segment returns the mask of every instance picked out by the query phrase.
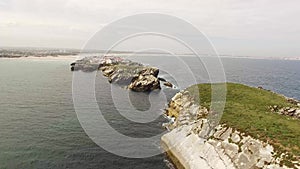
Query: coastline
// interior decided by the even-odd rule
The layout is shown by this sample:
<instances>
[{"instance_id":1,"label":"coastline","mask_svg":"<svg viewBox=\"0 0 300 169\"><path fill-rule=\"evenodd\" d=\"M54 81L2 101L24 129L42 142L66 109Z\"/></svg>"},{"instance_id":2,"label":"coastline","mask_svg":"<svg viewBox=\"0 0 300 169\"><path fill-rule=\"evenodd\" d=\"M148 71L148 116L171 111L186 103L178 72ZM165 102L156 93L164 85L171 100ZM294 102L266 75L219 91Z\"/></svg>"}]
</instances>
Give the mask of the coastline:
<instances>
[{"instance_id":1,"label":"coastline","mask_svg":"<svg viewBox=\"0 0 300 169\"><path fill-rule=\"evenodd\" d=\"M202 166L206 166L207 169L216 168L214 169L222 168L239 168L231 160L232 157L228 158L229 155L237 156L237 158L246 158L250 157L244 155L248 153L246 151L239 155L239 143L232 143L231 141L236 139L228 135L238 135L239 140L251 140L251 143L255 143L260 147L259 152L263 152L263 156L259 158L267 161L265 161L260 163L260 166L265 163L276 162L277 159L272 159L269 155L275 152L271 151L270 145L266 142L262 142L261 140L253 138L249 138L247 134L245 137L241 134L244 132L236 130L240 133L237 134L231 131L236 129L231 127L227 132L228 128L222 128L222 126L219 126L222 133L228 132L226 135L227 138L223 138L215 137L218 139L211 142L204 143L202 139L197 135L199 134L191 132L193 127L202 126L198 124L196 125L180 126L162 137L161 142L162 147L166 152L168 156L178 168L206 168ZM10 58L5 58L8 59L32 60L36 61L38 60L47 61L55 61L59 60L68 61L74 61L77 57L75 54L70 56L54 57L53 56L45 57L32 57ZM287 167L281 167L279 163L274 164L263 167L266 168L289 168ZM220 145L230 147L229 149L222 148L219 147ZM247 163L245 162L239 162L241 165L241 168L245 167L241 164ZM262 90L261 91L271 92L273 91ZM268 150L263 148L268 147ZM245 149L252 149L248 147ZM273 105L267 105L270 106L275 106ZM268 145L266 146L261 146L262 145ZM280 95L275 93L273 94ZM281 95L282 97L286 96Z\"/></svg>"},{"instance_id":2,"label":"coastline","mask_svg":"<svg viewBox=\"0 0 300 169\"><path fill-rule=\"evenodd\" d=\"M78 55L62 55L60 56L48 56L38 57L34 56L22 57L16 57L12 58L6 57L1 57L0 59L13 60L24 60L41 61L73 61L77 59L78 57Z\"/></svg>"},{"instance_id":3,"label":"coastline","mask_svg":"<svg viewBox=\"0 0 300 169\"><path fill-rule=\"evenodd\" d=\"M229 123L221 123L210 136L207 140L202 138L203 134L208 131L209 121L205 116L209 111L191 101L190 96L187 91L178 93L173 98L165 112L169 119L175 118L174 123L169 123L167 128L172 130L161 137L161 145L166 154L171 160L176 167L181 168L192 168L215 169L223 168L234 169L262 168L275 169L300 168L299 153L296 148L293 153L290 148L299 146L299 140L297 140L300 131L290 132L291 127L285 126L281 129L277 127L277 123L282 125L291 123L295 126L299 126L300 108L299 101L292 99L276 93L259 88L250 87L245 85L241 86L237 84L229 84L235 88L241 87L237 90L245 90L245 92L254 91L256 96L262 97L263 101L267 97L275 98L276 102L270 101L262 104L271 105L274 103L281 106L294 106L293 115L288 113L288 109L285 114L271 110L260 115L262 117L255 120L259 123L255 124L250 118L245 120L254 128L255 132L260 135L269 134L275 136L273 139L254 135L250 128L248 131L241 125L248 124L236 122L236 120L243 120L243 116L247 116L248 113L258 116L256 113L251 113L246 111L246 113L239 112L234 115L236 119L229 120ZM295 135L294 145L292 144L286 147L281 146L288 142L280 140L282 136L276 134L278 131L282 135ZM228 99L230 105L241 106L237 102L235 103ZM247 102L242 101L245 106L251 106L247 98ZM256 130L262 127L267 127L261 132L256 132ZM269 123L275 124L275 126L270 128ZM253 100L250 95L245 97ZM254 101L260 102L262 100L258 99ZM255 129L257 124L261 126ZM266 122L267 119L272 122ZM290 137L286 138L282 139L291 139ZM237 95L241 96L241 93Z\"/></svg>"},{"instance_id":4,"label":"coastline","mask_svg":"<svg viewBox=\"0 0 300 169\"><path fill-rule=\"evenodd\" d=\"M169 124L163 126L172 130L161 138L161 145L168 156L177 168L193 168L216 169L222 168L235 169L266 168L287 169L286 164L290 166L292 165L299 166L299 162L289 161L289 154L274 145L268 143L274 140L266 140L266 138L261 138L254 134L268 134L267 132L261 131L257 133L246 130L253 125L255 129L264 128L268 131L270 126L265 120L273 121L274 126L280 126L279 122L281 118L289 122L288 118L293 117L293 114L289 114L291 109L284 109L279 116L277 112L278 107L273 105L279 105L280 109L291 105L291 103L285 103L287 98L270 91L264 89L251 87L245 85L230 83L226 83L230 90L235 92L229 96L228 100L232 107L236 107L236 102L243 110L236 111L229 123L223 123L215 128L215 134L212 130L210 121L207 117L210 112L207 108L208 105L203 106L200 104L196 105L192 100L192 95L198 92L192 89L177 93L169 104L169 108L166 111L167 119L171 119ZM126 81L131 78L115 72L128 72L123 70L128 70L131 64L120 58L114 58L109 56L103 60L93 58L83 59L71 64L76 71L76 65L79 70L95 71L100 63L102 72L111 79L110 82L114 81L118 82L119 78ZM289 126L284 134L298 135L298 130L291 132ZM271 105L277 111L268 112L271 114L264 114ZM299 158L298 153L291 153L293 160ZM205 90L201 90L208 92L211 84L204 84ZM136 69L142 65L137 65L130 74L135 74ZM247 110L253 116L248 119ZM297 119L300 115L296 109L292 111L297 113ZM278 133L270 131L271 136ZM279 129L279 133L285 129L285 127ZM282 141L282 137L279 143L291 143ZM127 64L119 66L118 62ZM158 71L153 71L156 76L158 75ZM291 116L285 118L282 114ZM296 147L299 141L294 141ZM250 124L256 121L260 123L254 124ZM254 107L254 111L248 107ZM246 100L240 98L245 96ZM261 116L263 119L256 119ZM207 92L207 96L212 96ZM245 119L244 123L239 123ZM294 122L296 127L298 122ZM207 139L202 138L207 135ZM145 90L136 90L140 92Z\"/></svg>"}]
</instances>

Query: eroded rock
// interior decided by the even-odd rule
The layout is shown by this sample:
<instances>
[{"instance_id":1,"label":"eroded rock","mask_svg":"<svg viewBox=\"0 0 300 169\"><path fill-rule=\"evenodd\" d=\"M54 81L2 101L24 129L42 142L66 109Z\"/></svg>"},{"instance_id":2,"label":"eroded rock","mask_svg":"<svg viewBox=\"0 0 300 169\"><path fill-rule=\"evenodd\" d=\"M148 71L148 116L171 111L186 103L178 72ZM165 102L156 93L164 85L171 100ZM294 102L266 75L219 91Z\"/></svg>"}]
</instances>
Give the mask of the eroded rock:
<instances>
[{"instance_id":1,"label":"eroded rock","mask_svg":"<svg viewBox=\"0 0 300 169\"><path fill-rule=\"evenodd\" d=\"M278 169L289 168L281 164L282 158L274 155L276 154L273 146L267 143L240 132L225 125L217 125L212 136L207 116L210 112L195 102L188 92L184 91L176 94L171 100L165 113L167 117L172 118L172 123L166 125L171 132L163 136L162 143L172 148L172 149L177 155L177 160L182 161L184 166L187 168L199 168L210 169L229 168L242 169L263 168L270 169L274 168ZM298 113L297 109L288 108L289 112L293 112L294 115ZM277 106L273 109L279 110L281 109ZM205 139L209 136L209 139Z\"/></svg>"},{"instance_id":2,"label":"eroded rock","mask_svg":"<svg viewBox=\"0 0 300 169\"><path fill-rule=\"evenodd\" d=\"M130 84L129 84L128 88L134 91L141 92L151 91L157 89L161 89L159 80L153 75L138 75L137 77L133 78Z\"/></svg>"},{"instance_id":3,"label":"eroded rock","mask_svg":"<svg viewBox=\"0 0 300 169\"><path fill-rule=\"evenodd\" d=\"M78 60L71 64L71 70L74 71L80 70L86 72L90 72L95 71L99 69L103 74L103 75L107 77L109 82L117 84L122 86L126 86L130 89L134 91L141 92L147 92L158 89L161 89L160 80L166 80L158 77L159 69L154 67L145 66L139 63L133 62L129 60L118 57L109 56L99 57L96 56L92 57L88 57Z\"/></svg>"}]
</instances>

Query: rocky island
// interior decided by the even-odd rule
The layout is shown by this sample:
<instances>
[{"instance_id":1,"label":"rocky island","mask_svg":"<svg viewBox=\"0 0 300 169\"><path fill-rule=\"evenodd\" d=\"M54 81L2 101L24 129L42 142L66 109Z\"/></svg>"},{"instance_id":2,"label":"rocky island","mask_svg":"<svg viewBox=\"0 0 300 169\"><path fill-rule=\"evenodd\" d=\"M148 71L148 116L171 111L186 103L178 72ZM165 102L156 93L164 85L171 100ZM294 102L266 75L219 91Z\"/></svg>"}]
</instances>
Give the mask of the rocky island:
<instances>
[{"instance_id":1,"label":"rocky island","mask_svg":"<svg viewBox=\"0 0 300 169\"><path fill-rule=\"evenodd\" d=\"M167 87L172 88L174 85L162 78L158 77L159 69L154 67L146 66L140 63L135 62L119 57L108 56L100 57L94 56L96 57L86 57L75 62L71 63L71 71L76 71L80 70L86 72L90 72L100 70L103 74L103 75L107 77L109 82L117 84L123 86L127 86L128 89L139 92L147 92L158 89L161 89L160 81L164 82L163 84Z\"/></svg>"},{"instance_id":2,"label":"rocky island","mask_svg":"<svg viewBox=\"0 0 300 169\"><path fill-rule=\"evenodd\" d=\"M255 88L240 84L227 83L227 94L224 112L220 123L208 137L204 137L208 132L210 120L206 117L213 112L210 111L211 97L211 86L216 84L203 84L195 85L176 94L169 103L165 111L165 116L170 121L162 126L170 131L161 138L161 144L167 155L177 168L206 169L254 169L258 168L271 169L300 168L300 102L294 99L288 98L262 88ZM148 66L118 57L105 56L101 58L97 57L84 58L71 64L71 70L88 72L100 70L110 83L115 83L137 92L148 92L161 89L161 82L167 87L173 87L173 84L158 76L160 70L154 67ZM195 97L201 97L200 101Z\"/></svg>"}]
</instances>

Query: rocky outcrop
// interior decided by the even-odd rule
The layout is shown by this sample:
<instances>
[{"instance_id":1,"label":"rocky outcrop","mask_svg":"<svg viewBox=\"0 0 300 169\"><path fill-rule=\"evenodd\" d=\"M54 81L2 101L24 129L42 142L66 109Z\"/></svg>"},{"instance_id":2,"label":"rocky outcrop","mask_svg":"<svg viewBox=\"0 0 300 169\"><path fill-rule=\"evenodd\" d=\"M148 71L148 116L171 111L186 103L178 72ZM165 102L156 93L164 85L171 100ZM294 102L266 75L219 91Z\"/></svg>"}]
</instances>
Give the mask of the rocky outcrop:
<instances>
[{"instance_id":1,"label":"rocky outcrop","mask_svg":"<svg viewBox=\"0 0 300 169\"><path fill-rule=\"evenodd\" d=\"M270 108L271 112L276 113L282 115L289 116L295 118L300 119L300 106L286 107L280 107L276 105L272 106L269 106L269 110ZM298 104L297 102L296 104Z\"/></svg>"},{"instance_id":2,"label":"rocky outcrop","mask_svg":"<svg viewBox=\"0 0 300 169\"><path fill-rule=\"evenodd\" d=\"M170 122L163 125L170 131L161 138L162 146L174 164L180 168L223 169L248 169L257 168L273 169L289 168L281 164L283 154L276 154L276 151L272 145L254 138L244 133L227 126L225 124L219 125L211 132L209 121L206 116L210 113L206 108L199 105L191 95L186 90L175 95L170 102L165 114L169 121ZM207 140L205 136L210 136Z\"/></svg>"},{"instance_id":3,"label":"rocky outcrop","mask_svg":"<svg viewBox=\"0 0 300 169\"><path fill-rule=\"evenodd\" d=\"M130 89L134 91L139 91L137 92L146 91L151 91L157 89L161 89L160 84L160 83L157 77L158 73L158 69L154 68L146 68L133 78L131 82L128 87Z\"/></svg>"},{"instance_id":4,"label":"rocky outcrop","mask_svg":"<svg viewBox=\"0 0 300 169\"><path fill-rule=\"evenodd\" d=\"M128 61L130 60L123 60L119 58L110 58L104 57L104 58L101 62L100 66L100 70L102 70L104 76L107 76L110 83L115 83L128 86L128 88L134 91L141 92L145 92L160 89L160 82L158 79L159 69L158 69L154 67L145 66L139 63Z\"/></svg>"},{"instance_id":5,"label":"rocky outcrop","mask_svg":"<svg viewBox=\"0 0 300 169\"><path fill-rule=\"evenodd\" d=\"M99 69L103 74L103 75L107 77L109 82L117 84L122 86L126 86L130 89L134 91L141 92L146 92L158 89L161 89L160 82L161 79L166 80L158 77L159 69L154 67L145 66L142 64L138 63L119 57L107 56L102 57L87 57L77 61L71 64L71 71L81 70L85 72L90 72L95 71ZM170 84L173 86L170 82Z\"/></svg>"},{"instance_id":6,"label":"rocky outcrop","mask_svg":"<svg viewBox=\"0 0 300 169\"><path fill-rule=\"evenodd\" d=\"M201 124L206 122L204 121L200 121L192 125L186 125L176 128L162 137L162 146L172 160L176 161L181 164L181 168L204 169L249 169L256 168L275 169L288 168L288 167L280 165L281 157L276 158L273 146L234 130L228 127L219 125L213 137L207 140L200 138L196 130L201 131Z\"/></svg>"},{"instance_id":7,"label":"rocky outcrop","mask_svg":"<svg viewBox=\"0 0 300 169\"><path fill-rule=\"evenodd\" d=\"M171 100L169 103L165 113L168 119L173 119L168 123L164 124L165 127L169 130L171 130L180 126L185 125L189 125L200 119L205 118L208 114L209 113L207 108L201 106L194 101L194 98L189 95L189 92L185 91L184 92L180 92L175 95Z\"/></svg>"}]
</instances>

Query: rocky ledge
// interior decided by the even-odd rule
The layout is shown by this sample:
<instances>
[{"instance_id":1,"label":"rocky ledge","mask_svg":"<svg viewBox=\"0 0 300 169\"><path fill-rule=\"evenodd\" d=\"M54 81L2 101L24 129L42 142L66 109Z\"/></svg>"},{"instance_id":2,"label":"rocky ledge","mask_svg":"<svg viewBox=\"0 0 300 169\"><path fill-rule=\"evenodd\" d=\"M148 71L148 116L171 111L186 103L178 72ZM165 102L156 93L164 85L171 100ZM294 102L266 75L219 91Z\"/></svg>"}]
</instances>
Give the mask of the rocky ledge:
<instances>
[{"instance_id":1,"label":"rocky ledge","mask_svg":"<svg viewBox=\"0 0 300 169\"><path fill-rule=\"evenodd\" d=\"M243 132L239 131L224 124L217 126L212 134L208 126L209 121L206 117L210 113L208 109L196 103L188 91L182 91L175 95L170 102L165 112L166 117L169 119L169 123L165 123L164 125L170 132L164 135L161 139L162 146L169 158L173 161L177 168L204 169L252 169L256 168L273 169L290 168L282 164L282 160L287 154L278 152L271 144L252 137ZM294 165L295 168L300 168L300 161L291 161ZM209 139L203 139L207 134L208 132L210 135Z\"/></svg>"},{"instance_id":2,"label":"rocky ledge","mask_svg":"<svg viewBox=\"0 0 300 169\"><path fill-rule=\"evenodd\" d=\"M160 81L163 81L166 87L174 87L171 83L162 78L158 77L159 69L154 67L146 66L140 63L133 62L129 60L120 57L108 56L99 57L95 56L93 57L86 57L75 62L71 64L71 71L76 71L80 70L84 72L91 72L95 71L100 70L102 71L103 75L107 77L109 82L117 84L122 86L126 86L129 89L139 92L147 92L152 91L157 89L161 89Z\"/></svg>"}]
</instances>

